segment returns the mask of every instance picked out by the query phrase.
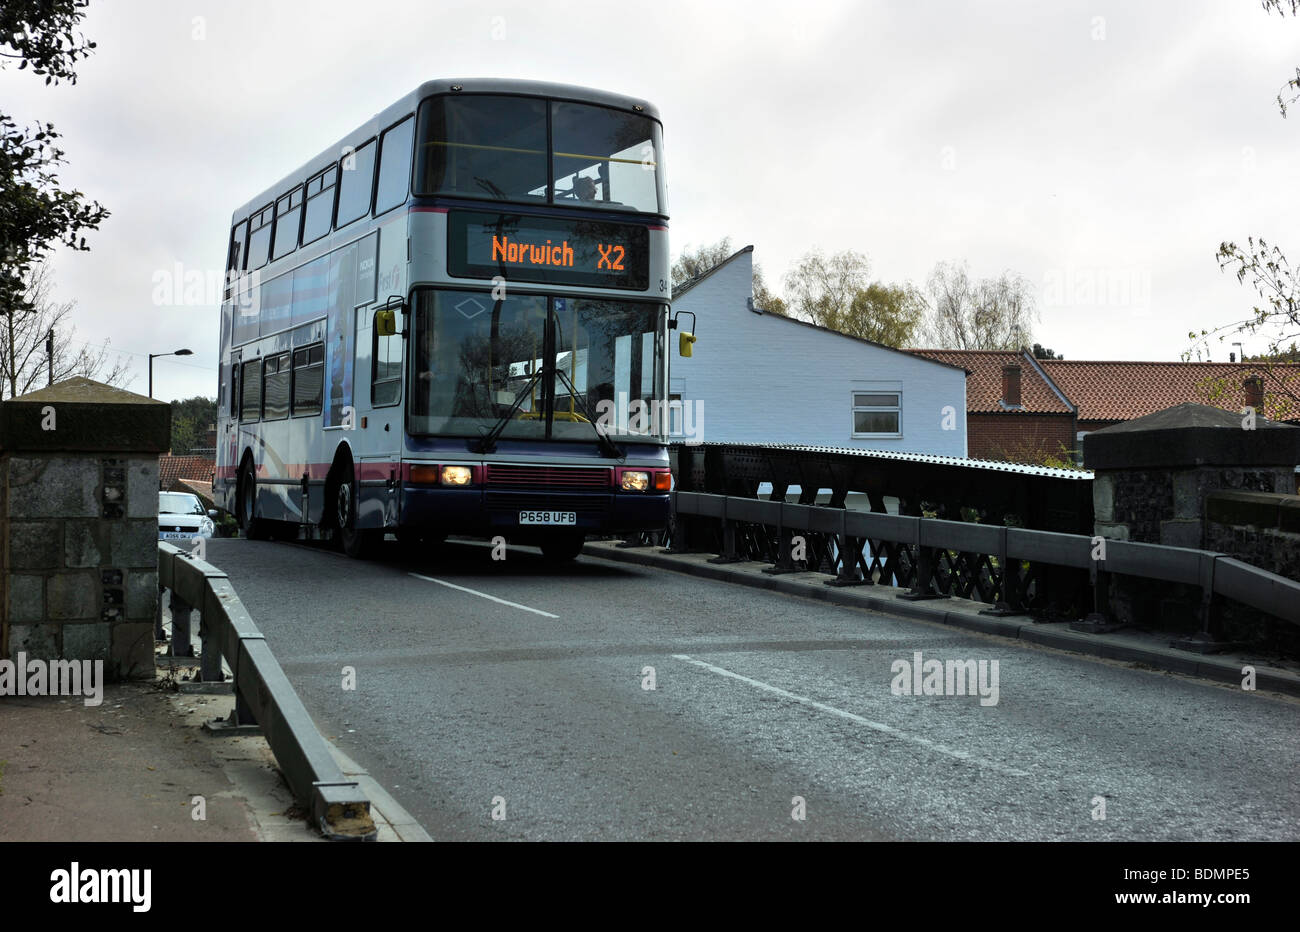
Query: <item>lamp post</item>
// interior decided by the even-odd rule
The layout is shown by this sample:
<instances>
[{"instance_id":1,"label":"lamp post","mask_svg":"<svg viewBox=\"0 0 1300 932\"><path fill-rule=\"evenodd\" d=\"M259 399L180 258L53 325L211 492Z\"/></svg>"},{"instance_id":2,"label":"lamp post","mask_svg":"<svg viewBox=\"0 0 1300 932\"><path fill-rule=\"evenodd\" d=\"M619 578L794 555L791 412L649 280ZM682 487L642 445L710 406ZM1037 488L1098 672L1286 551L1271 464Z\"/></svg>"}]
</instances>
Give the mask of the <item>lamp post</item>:
<instances>
[{"instance_id":1,"label":"lamp post","mask_svg":"<svg viewBox=\"0 0 1300 932\"><path fill-rule=\"evenodd\" d=\"M149 383L148 396L152 399L152 363L154 359L166 356L185 356L192 355L191 349L180 349L169 353L155 354L148 354L149 361L148 368L148 377Z\"/></svg>"}]
</instances>

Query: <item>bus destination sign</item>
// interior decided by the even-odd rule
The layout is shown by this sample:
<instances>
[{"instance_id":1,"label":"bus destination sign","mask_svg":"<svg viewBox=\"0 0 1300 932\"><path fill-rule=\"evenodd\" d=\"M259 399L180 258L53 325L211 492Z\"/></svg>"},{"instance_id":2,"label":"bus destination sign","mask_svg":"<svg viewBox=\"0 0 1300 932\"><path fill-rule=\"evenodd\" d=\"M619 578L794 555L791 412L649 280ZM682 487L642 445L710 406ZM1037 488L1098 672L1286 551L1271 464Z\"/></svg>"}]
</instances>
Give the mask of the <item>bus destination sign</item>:
<instances>
[{"instance_id":1,"label":"bus destination sign","mask_svg":"<svg viewBox=\"0 0 1300 932\"><path fill-rule=\"evenodd\" d=\"M448 270L452 276L487 279L502 276L508 281L516 281L623 289L643 291L648 287L648 227L601 221L453 210L448 214Z\"/></svg>"}]
</instances>

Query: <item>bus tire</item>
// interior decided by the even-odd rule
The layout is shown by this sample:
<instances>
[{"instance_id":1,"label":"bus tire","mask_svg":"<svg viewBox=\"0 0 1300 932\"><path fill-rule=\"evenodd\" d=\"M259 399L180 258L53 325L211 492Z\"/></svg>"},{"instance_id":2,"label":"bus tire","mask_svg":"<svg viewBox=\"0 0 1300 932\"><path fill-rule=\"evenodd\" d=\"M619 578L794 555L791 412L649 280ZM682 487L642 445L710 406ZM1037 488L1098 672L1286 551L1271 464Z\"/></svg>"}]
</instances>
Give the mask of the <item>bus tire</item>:
<instances>
[{"instance_id":1,"label":"bus tire","mask_svg":"<svg viewBox=\"0 0 1300 932\"><path fill-rule=\"evenodd\" d=\"M247 540L267 540L270 536L267 522L256 515L256 505L257 497L255 476L250 463L245 462L238 485L239 495L239 522Z\"/></svg>"},{"instance_id":2,"label":"bus tire","mask_svg":"<svg viewBox=\"0 0 1300 932\"><path fill-rule=\"evenodd\" d=\"M580 553L585 542L585 535L580 533L559 535L543 539L539 545L545 560L553 563L568 562L574 560Z\"/></svg>"},{"instance_id":3,"label":"bus tire","mask_svg":"<svg viewBox=\"0 0 1300 932\"><path fill-rule=\"evenodd\" d=\"M356 528L357 508L356 496L358 487L354 473L340 476L335 487L335 519L341 548L346 555L354 559L367 560L374 557L383 538L383 531Z\"/></svg>"}]
</instances>

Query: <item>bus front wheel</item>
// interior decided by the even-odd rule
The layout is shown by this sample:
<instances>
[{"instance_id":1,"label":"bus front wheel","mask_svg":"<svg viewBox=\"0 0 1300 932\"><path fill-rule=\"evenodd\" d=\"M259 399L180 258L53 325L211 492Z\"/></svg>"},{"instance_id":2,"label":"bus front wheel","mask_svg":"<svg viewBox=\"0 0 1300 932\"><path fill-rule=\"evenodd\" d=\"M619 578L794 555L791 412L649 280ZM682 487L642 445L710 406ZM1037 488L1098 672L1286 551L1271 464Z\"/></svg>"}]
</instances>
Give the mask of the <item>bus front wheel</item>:
<instances>
[{"instance_id":1,"label":"bus front wheel","mask_svg":"<svg viewBox=\"0 0 1300 932\"><path fill-rule=\"evenodd\" d=\"M383 535L382 531L360 529L356 528L357 508L356 494L357 488L355 477L343 477L338 484L336 494L336 519L341 547L345 554L356 559L371 559L375 554Z\"/></svg>"}]
</instances>

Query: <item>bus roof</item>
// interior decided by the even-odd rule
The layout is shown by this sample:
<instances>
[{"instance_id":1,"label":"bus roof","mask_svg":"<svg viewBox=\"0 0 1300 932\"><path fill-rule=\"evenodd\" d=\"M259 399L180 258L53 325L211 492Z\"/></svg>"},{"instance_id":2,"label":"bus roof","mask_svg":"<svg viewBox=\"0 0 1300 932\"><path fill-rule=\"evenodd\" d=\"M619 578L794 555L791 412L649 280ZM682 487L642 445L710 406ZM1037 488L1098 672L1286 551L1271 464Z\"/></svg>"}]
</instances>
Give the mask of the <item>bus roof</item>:
<instances>
[{"instance_id":1,"label":"bus roof","mask_svg":"<svg viewBox=\"0 0 1300 932\"><path fill-rule=\"evenodd\" d=\"M346 146L359 146L416 109L421 100L437 94L452 93L453 87L459 87L461 92L471 94L498 94L555 98L631 111L660 120L658 109L645 100L600 90L559 83L525 80L490 78L452 78L427 81L383 110L234 211L231 222L232 226L287 192L298 183L337 162Z\"/></svg>"}]
</instances>

